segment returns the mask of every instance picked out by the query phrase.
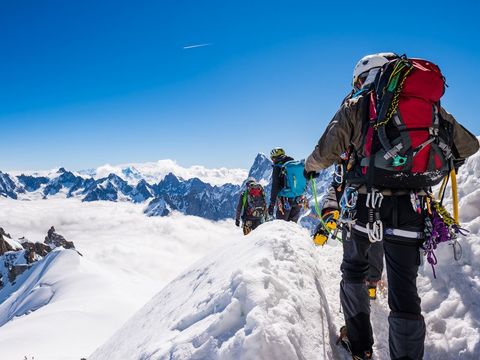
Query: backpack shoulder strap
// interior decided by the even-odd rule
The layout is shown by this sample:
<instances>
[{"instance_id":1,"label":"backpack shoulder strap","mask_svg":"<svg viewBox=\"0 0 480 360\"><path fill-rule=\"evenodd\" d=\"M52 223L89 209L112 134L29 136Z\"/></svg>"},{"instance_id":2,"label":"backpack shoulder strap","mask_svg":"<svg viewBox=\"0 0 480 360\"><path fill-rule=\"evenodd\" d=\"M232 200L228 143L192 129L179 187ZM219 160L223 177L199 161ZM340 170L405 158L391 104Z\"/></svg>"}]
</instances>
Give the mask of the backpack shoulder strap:
<instances>
[{"instance_id":1,"label":"backpack shoulder strap","mask_svg":"<svg viewBox=\"0 0 480 360\"><path fill-rule=\"evenodd\" d=\"M247 201L248 193L248 187L243 193L242 197L243 195L242 202L244 208L245 206Z\"/></svg>"}]
</instances>

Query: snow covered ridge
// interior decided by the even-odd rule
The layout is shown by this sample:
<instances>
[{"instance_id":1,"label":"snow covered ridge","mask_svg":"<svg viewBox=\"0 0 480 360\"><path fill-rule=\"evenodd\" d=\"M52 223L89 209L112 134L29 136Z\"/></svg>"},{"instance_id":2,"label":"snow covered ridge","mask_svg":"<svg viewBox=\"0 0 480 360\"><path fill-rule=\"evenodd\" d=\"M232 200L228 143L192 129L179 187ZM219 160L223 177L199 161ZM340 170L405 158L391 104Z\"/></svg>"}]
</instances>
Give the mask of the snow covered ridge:
<instances>
[{"instance_id":1,"label":"snow covered ridge","mask_svg":"<svg viewBox=\"0 0 480 360\"><path fill-rule=\"evenodd\" d=\"M338 357L338 348L334 345L336 328L322 282L325 277L320 260L306 230L295 224L276 221L262 225L248 237L235 241L198 262L168 285L148 303L102 346L90 356L88 360L119 359L291 359L332 359Z\"/></svg>"}]
</instances>

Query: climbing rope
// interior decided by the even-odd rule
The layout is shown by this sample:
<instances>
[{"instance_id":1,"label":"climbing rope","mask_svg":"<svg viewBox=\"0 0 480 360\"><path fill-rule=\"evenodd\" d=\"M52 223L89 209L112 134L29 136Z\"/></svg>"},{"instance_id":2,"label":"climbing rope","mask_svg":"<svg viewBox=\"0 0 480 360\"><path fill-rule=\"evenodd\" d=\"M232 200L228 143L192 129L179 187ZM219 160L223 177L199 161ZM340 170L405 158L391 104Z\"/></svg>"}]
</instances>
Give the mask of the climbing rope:
<instances>
[{"instance_id":1,"label":"climbing rope","mask_svg":"<svg viewBox=\"0 0 480 360\"><path fill-rule=\"evenodd\" d=\"M318 203L317 190L315 179L311 178L310 181L312 192L313 198L314 196L315 211L320 222L322 226L326 231L329 236L329 238L335 238L335 239L340 241L341 243L341 237L340 239L337 235L337 230L332 231L327 225L324 220Z\"/></svg>"},{"instance_id":2,"label":"climbing rope","mask_svg":"<svg viewBox=\"0 0 480 360\"><path fill-rule=\"evenodd\" d=\"M398 107L399 102L400 94L403 88L404 83L409 74L414 68L406 61L404 60L397 63L388 81L387 86L388 91L395 91L394 95L384 120L377 123L372 126L377 131L380 126L386 125L393 116L396 111ZM409 66L405 72L401 81L399 85L398 83L399 79L401 75L401 71L408 66Z\"/></svg>"}]
</instances>

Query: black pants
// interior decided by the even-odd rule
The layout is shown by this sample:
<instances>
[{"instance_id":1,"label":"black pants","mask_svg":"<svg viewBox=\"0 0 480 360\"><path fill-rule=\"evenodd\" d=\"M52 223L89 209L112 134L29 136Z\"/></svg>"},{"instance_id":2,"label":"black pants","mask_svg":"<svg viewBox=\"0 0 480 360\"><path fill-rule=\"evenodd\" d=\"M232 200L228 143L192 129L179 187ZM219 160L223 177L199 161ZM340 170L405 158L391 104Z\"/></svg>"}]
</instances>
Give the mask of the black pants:
<instances>
[{"instance_id":1,"label":"black pants","mask_svg":"<svg viewBox=\"0 0 480 360\"><path fill-rule=\"evenodd\" d=\"M420 263L419 240L413 239L384 236L383 244L388 282L388 298L390 310L389 323L389 339L390 355L392 359L422 359L424 350L425 326L420 307L420 299L417 292L416 281L418 267ZM350 342L354 355L363 356L364 351L371 351L373 344L372 328L370 321L370 307L367 288L365 282L368 276L369 269L368 252L371 245L367 235L362 232L352 229L350 236L344 235L343 247L344 251L343 261L341 266L342 276L340 295ZM384 197L380 212L384 227L423 232L424 224L423 215L417 214L413 209L409 195L394 197ZM366 196L360 195L357 202L357 223L361 225L367 222Z\"/></svg>"},{"instance_id":2,"label":"black pants","mask_svg":"<svg viewBox=\"0 0 480 360\"><path fill-rule=\"evenodd\" d=\"M244 235L246 235L250 233L250 232L258 227L263 222L262 219L255 218L253 219L244 219L243 224L243 231Z\"/></svg>"},{"instance_id":3,"label":"black pants","mask_svg":"<svg viewBox=\"0 0 480 360\"><path fill-rule=\"evenodd\" d=\"M277 200L281 203L281 206L277 205L276 219L281 219L281 220L297 222L300 216L302 208L302 203L299 201L301 197L295 198L288 198L282 197Z\"/></svg>"},{"instance_id":4,"label":"black pants","mask_svg":"<svg viewBox=\"0 0 480 360\"><path fill-rule=\"evenodd\" d=\"M368 250L368 256L369 267L368 271L367 280L373 282L377 282L381 280L384 264L383 262L384 254L383 242L370 243L371 244Z\"/></svg>"}]
</instances>

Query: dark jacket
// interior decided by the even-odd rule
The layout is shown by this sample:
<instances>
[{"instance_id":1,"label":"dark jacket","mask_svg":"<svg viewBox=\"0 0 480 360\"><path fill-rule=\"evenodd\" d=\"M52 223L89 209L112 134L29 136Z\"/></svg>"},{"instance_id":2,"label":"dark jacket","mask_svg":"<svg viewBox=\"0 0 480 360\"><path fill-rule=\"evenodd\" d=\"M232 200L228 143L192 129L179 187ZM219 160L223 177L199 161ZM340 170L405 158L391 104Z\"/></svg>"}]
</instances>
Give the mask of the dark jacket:
<instances>
[{"instance_id":1,"label":"dark jacket","mask_svg":"<svg viewBox=\"0 0 480 360\"><path fill-rule=\"evenodd\" d=\"M322 170L341 160L340 155L348 150L351 144L356 152L362 153L362 127L364 119L368 118L368 96L361 95L345 101L327 127L310 156L306 160L304 169L308 172ZM454 144L453 153L455 160L462 160L476 153L479 148L479 143L475 136L456 121L454 117L441 107L440 112L440 116L453 125L453 140Z\"/></svg>"},{"instance_id":2,"label":"dark jacket","mask_svg":"<svg viewBox=\"0 0 480 360\"><path fill-rule=\"evenodd\" d=\"M280 191L285 187L285 181L284 177L281 172L283 164L288 161L295 160L288 156L284 155L275 161L273 165L272 179L272 183L270 201L270 206L276 202L277 196Z\"/></svg>"}]
</instances>

